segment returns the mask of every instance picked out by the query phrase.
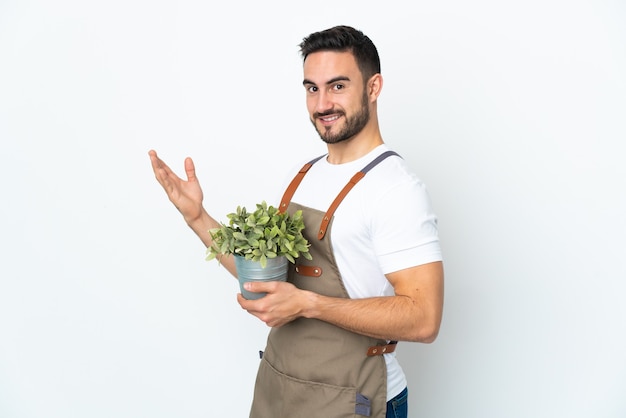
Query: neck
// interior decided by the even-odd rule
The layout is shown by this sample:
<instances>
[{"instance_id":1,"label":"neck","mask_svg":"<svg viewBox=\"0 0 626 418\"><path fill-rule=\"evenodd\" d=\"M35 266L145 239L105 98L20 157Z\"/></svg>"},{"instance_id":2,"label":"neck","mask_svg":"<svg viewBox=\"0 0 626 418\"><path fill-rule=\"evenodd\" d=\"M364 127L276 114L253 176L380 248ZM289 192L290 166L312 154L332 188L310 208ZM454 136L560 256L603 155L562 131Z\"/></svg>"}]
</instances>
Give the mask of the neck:
<instances>
[{"instance_id":1,"label":"neck","mask_svg":"<svg viewBox=\"0 0 626 418\"><path fill-rule=\"evenodd\" d=\"M327 161L332 164L341 164L350 162L358 159L364 156L378 146L384 143L377 125L372 124L365 127L363 130L353 137L341 142L333 144L327 144L328 154Z\"/></svg>"}]
</instances>

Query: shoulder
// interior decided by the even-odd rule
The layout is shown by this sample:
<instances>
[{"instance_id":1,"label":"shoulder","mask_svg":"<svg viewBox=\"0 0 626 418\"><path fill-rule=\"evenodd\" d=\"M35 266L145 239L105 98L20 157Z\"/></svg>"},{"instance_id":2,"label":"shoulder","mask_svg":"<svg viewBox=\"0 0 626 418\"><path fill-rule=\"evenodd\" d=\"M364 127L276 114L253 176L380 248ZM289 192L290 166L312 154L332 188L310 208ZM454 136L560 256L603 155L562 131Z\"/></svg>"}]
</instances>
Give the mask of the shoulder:
<instances>
[{"instance_id":1,"label":"shoulder","mask_svg":"<svg viewBox=\"0 0 626 418\"><path fill-rule=\"evenodd\" d=\"M401 155L400 154L390 155L380 162L367 173L363 180L364 184L367 188L369 193L374 193L382 198L391 194L415 194L420 195L425 193L426 189L425 185L413 169ZM382 156L392 151L385 147L378 155Z\"/></svg>"}]
</instances>

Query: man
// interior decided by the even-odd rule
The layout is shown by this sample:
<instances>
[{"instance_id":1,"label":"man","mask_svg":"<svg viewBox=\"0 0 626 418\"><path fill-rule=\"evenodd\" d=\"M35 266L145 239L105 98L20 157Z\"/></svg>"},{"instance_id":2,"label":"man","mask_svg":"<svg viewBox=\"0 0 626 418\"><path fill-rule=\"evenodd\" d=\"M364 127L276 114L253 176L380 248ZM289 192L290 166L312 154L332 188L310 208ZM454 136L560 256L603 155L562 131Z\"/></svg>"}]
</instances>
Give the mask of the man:
<instances>
[{"instance_id":1,"label":"man","mask_svg":"<svg viewBox=\"0 0 626 418\"><path fill-rule=\"evenodd\" d=\"M247 290L268 293L259 300L246 300L240 294L236 297L242 308L272 327L258 372L251 417L275 418L286 417L407 417L407 381L394 352L396 341L433 342L438 333L443 310L443 269L436 222L425 187L399 156L388 149L382 138L377 117L377 101L383 85L378 54L374 44L361 32L345 25L308 35L300 45L302 57L307 106L312 123L327 146L328 154L310 161L297 173L284 194L279 209L294 211L302 208L313 261L303 260L291 268L288 282L247 283ZM157 179L189 225L207 247L211 245L210 229L219 225L202 206L203 195L191 159L185 159L186 182L176 176L154 151L150 151L152 166ZM236 277L233 259L224 256L220 262Z\"/></svg>"}]
</instances>

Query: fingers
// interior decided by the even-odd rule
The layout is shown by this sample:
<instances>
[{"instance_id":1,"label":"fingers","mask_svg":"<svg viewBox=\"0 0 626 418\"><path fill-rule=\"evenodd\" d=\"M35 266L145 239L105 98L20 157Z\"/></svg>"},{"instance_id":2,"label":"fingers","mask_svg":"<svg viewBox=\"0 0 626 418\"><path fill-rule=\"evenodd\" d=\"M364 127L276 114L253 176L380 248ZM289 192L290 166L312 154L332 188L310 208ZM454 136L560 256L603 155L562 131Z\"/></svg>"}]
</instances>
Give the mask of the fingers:
<instances>
[{"instance_id":1,"label":"fingers","mask_svg":"<svg viewBox=\"0 0 626 418\"><path fill-rule=\"evenodd\" d=\"M171 181L175 181L178 178L164 161L159 158L155 150L150 150L149 153L150 158L152 167L157 180L163 187L167 189L170 185Z\"/></svg>"},{"instance_id":2,"label":"fingers","mask_svg":"<svg viewBox=\"0 0 626 418\"><path fill-rule=\"evenodd\" d=\"M187 157L184 162L185 171L187 176L187 180L195 182L197 180L195 172L195 166L192 159L189 157Z\"/></svg>"},{"instance_id":3,"label":"fingers","mask_svg":"<svg viewBox=\"0 0 626 418\"><path fill-rule=\"evenodd\" d=\"M162 177L158 175L162 172L160 171L163 170L167 173L169 169L169 168L157 155L156 151L152 150L150 150L148 154L149 154L153 170L157 178Z\"/></svg>"},{"instance_id":4,"label":"fingers","mask_svg":"<svg viewBox=\"0 0 626 418\"><path fill-rule=\"evenodd\" d=\"M269 282L257 281L252 281L244 283L244 288L248 291L256 293L275 293L277 290L277 286L278 282L268 281Z\"/></svg>"},{"instance_id":5,"label":"fingers","mask_svg":"<svg viewBox=\"0 0 626 418\"><path fill-rule=\"evenodd\" d=\"M150 150L148 154L149 154L153 170L157 178L161 183L167 179L167 177L170 177L178 179L178 177L164 161L159 158L155 150ZM189 157L187 157L184 162L184 166L188 181L196 182L197 178L195 172L195 166L192 159Z\"/></svg>"},{"instance_id":6,"label":"fingers","mask_svg":"<svg viewBox=\"0 0 626 418\"><path fill-rule=\"evenodd\" d=\"M276 292L276 286L271 282L248 282L244 284L244 288L248 291L255 293L266 293L270 294ZM251 313L255 312L259 312L266 308L263 305L263 303L259 303L260 299L245 299L240 293L237 295L237 299L242 308L246 310Z\"/></svg>"},{"instance_id":7,"label":"fingers","mask_svg":"<svg viewBox=\"0 0 626 418\"><path fill-rule=\"evenodd\" d=\"M153 170L157 171L155 170L158 168L160 168L161 160L159 159L155 150L149 150L148 154L149 154L150 159Z\"/></svg>"},{"instance_id":8,"label":"fingers","mask_svg":"<svg viewBox=\"0 0 626 418\"><path fill-rule=\"evenodd\" d=\"M268 308L265 304L264 298L253 300L249 300L244 298L241 293L237 293L237 300L240 306L250 314L256 317L267 325L271 327L273 323L278 323L275 317L268 312Z\"/></svg>"},{"instance_id":9,"label":"fingers","mask_svg":"<svg viewBox=\"0 0 626 418\"><path fill-rule=\"evenodd\" d=\"M260 299L252 300L247 300L241 294L237 294L237 300L240 306L249 313L262 321L267 325L273 327L281 326L291 321L297 317L297 311L293 303L293 295L292 290L296 288L290 283L275 281L277 282L249 282L244 284L245 289L252 292L264 292L268 294Z\"/></svg>"}]
</instances>

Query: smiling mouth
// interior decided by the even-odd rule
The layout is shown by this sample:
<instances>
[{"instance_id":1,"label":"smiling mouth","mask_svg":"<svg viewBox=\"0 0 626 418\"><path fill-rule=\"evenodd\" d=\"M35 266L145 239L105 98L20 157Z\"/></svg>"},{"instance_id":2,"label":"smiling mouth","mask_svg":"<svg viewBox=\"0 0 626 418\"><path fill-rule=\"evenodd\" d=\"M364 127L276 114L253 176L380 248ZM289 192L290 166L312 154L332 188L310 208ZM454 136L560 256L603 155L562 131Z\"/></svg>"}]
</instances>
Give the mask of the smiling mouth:
<instances>
[{"instance_id":1,"label":"smiling mouth","mask_svg":"<svg viewBox=\"0 0 626 418\"><path fill-rule=\"evenodd\" d=\"M342 116L339 114L332 114L334 115L324 116L317 117L321 122L325 124L329 124L334 122L340 118Z\"/></svg>"}]
</instances>

